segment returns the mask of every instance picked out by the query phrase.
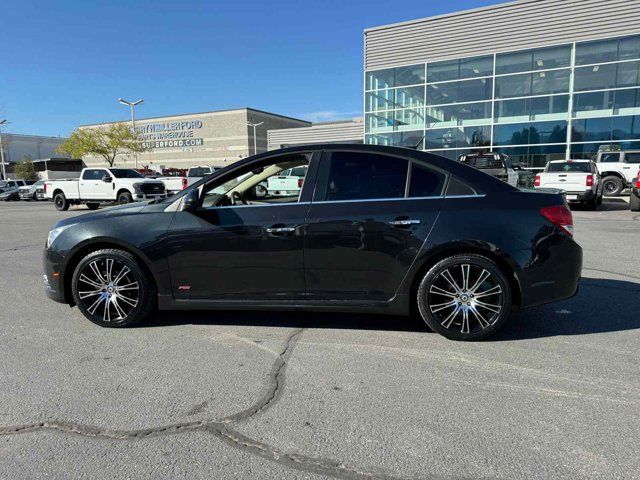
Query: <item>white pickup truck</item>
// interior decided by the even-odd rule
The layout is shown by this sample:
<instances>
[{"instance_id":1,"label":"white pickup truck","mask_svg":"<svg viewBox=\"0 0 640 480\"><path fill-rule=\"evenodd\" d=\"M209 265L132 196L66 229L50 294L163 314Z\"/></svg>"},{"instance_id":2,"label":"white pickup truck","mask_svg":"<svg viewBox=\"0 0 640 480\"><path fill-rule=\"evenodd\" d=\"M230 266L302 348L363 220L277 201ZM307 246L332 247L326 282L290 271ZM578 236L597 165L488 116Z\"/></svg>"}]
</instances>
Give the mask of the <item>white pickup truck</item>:
<instances>
[{"instance_id":1,"label":"white pickup truck","mask_svg":"<svg viewBox=\"0 0 640 480\"><path fill-rule=\"evenodd\" d=\"M568 203L579 203L584 204L589 210L596 210L598 205L602 204L603 188L603 183L595 163L590 160L560 160L558 161L550 161L543 172L536 175L534 182L534 188L556 189L561 190L565 193L565 197Z\"/></svg>"},{"instance_id":2,"label":"white pickup truck","mask_svg":"<svg viewBox=\"0 0 640 480\"><path fill-rule=\"evenodd\" d=\"M269 196L296 196L300 193L307 171L307 166L301 166L288 169L283 171L267 179L267 191Z\"/></svg>"},{"instance_id":3,"label":"white pickup truck","mask_svg":"<svg viewBox=\"0 0 640 480\"><path fill-rule=\"evenodd\" d=\"M84 168L79 179L45 181L44 185L45 199L52 199L57 210L65 211L73 204L86 204L91 210L99 207L100 203L115 203L124 204L134 201L151 200L167 197L164 182L152 179L147 179L136 170L121 168Z\"/></svg>"},{"instance_id":4,"label":"white pickup truck","mask_svg":"<svg viewBox=\"0 0 640 480\"><path fill-rule=\"evenodd\" d=\"M208 175L220 169L219 167L205 166L195 166L188 169L186 176L176 176L160 177L156 179L163 181L166 187L168 194L172 195L184 189Z\"/></svg>"},{"instance_id":5,"label":"white pickup truck","mask_svg":"<svg viewBox=\"0 0 640 480\"><path fill-rule=\"evenodd\" d=\"M640 166L640 150L627 150L625 151L599 151L596 157L596 161L603 180L603 188L605 195L612 196L618 196L626 187L631 187Z\"/></svg>"}]
</instances>

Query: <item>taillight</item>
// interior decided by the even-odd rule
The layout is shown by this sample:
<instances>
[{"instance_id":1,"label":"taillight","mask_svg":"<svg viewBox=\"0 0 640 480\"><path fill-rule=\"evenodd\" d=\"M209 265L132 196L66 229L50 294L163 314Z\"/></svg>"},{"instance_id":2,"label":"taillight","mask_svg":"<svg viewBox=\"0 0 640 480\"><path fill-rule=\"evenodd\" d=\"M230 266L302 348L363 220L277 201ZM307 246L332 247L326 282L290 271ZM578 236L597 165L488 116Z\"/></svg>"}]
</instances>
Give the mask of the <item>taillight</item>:
<instances>
[{"instance_id":1,"label":"taillight","mask_svg":"<svg viewBox=\"0 0 640 480\"><path fill-rule=\"evenodd\" d=\"M188 179L185 177L183 177L182 180L182 189L186 189L188 185Z\"/></svg>"},{"instance_id":2,"label":"taillight","mask_svg":"<svg viewBox=\"0 0 640 480\"><path fill-rule=\"evenodd\" d=\"M301 189L303 184L303 178L299 178L298 181L298 188Z\"/></svg>"},{"instance_id":3,"label":"taillight","mask_svg":"<svg viewBox=\"0 0 640 480\"><path fill-rule=\"evenodd\" d=\"M567 205L555 205L541 208L540 212L542 216L571 236L573 235L573 220L571 211Z\"/></svg>"},{"instance_id":4,"label":"taillight","mask_svg":"<svg viewBox=\"0 0 640 480\"><path fill-rule=\"evenodd\" d=\"M586 186L588 187L592 187L594 184L594 180L593 175L589 174L586 178Z\"/></svg>"},{"instance_id":5,"label":"taillight","mask_svg":"<svg viewBox=\"0 0 640 480\"><path fill-rule=\"evenodd\" d=\"M534 181L534 186L539 187L541 182L541 178L540 175L536 175Z\"/></svg>"},{"instance_id":6,"label":"taillight","mask_svg":"<svg viewBox=\"0 0 640 480\"><path fill-rule=\"evenodd\" d=\"M640 189L640 172L639 170L636 178L636 188Z\"/></svg>"},{"instance_id":7,"label":"taillight","mask_svg":"<svg viewBox=\"0 0 640 480\"><path fill-rule=\"evenodd\" d=\"M46 181L43 185L43 190L45 194L47 191L47 184Z\"/></svg>"}]
</instances>

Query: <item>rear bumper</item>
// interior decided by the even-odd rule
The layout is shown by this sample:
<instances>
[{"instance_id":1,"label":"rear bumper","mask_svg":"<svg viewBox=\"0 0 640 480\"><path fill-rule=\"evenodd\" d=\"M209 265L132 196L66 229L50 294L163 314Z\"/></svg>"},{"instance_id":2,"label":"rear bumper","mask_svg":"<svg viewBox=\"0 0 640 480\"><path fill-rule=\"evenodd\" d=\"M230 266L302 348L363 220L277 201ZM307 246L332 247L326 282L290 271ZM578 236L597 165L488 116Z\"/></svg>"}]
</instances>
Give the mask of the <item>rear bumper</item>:
<instances>
[{"instance_id":1,"label":"rear bumper","mask_svg":"<svg viewBox=\"0 0 640 480\"><path fill-rule=\"evenodd\" d=\"M536 255L530 259L530 264L519 274L522 296L521 307L530 307L559 301L572 297L577 294L582 271L583 255L582 248L570 237L557 231L540 240L534 251Z\"/></svg>"},{"instance_id":2,"label":"rear bumper","mask_svg":"<svg viewBox=\"0 0 640 480\"><path fill-rule=\"evenodd\" d=\"M570 203L577 202L586 202L594 200L596 197L596 193L590 189L589 191L575 192L567 191L563 192L566 200ZM576 198L571 198L574 197Z\"/></svg>"}]
</instances>

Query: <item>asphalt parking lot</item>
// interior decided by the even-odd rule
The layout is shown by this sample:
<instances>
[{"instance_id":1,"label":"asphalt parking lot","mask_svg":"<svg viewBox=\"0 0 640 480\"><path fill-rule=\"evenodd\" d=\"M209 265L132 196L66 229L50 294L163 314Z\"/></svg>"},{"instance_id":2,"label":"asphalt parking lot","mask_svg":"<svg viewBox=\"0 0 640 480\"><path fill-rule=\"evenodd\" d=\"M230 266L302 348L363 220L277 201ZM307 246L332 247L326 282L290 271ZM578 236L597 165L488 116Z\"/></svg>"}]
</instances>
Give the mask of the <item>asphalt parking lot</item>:
<instances>
[{"instance_id":1,"label":"asphalt parking lot","mask_svg":"<svg viewBox=\"0 0 640 480\"><path fill-rule=\"evenodd\" d=\"M164 312L142 327L122 330L100 328L85 320L77 310L46 300L42 290L41 256L48 229L59 219L86 212L84 206L60 213L49 203L0 203L0 476L4 478L328 478L423 478L427 479L516 478L640 478L640 348L640 256L640 215L630 212L623 199L607 200L599 212L574 211L575 237L584 248L585 262L579 295L561 303L518 312L497 337L483 343L455 343L427 331L421 320L382 316L262 312Z\"/></svg>"}]
</instances>

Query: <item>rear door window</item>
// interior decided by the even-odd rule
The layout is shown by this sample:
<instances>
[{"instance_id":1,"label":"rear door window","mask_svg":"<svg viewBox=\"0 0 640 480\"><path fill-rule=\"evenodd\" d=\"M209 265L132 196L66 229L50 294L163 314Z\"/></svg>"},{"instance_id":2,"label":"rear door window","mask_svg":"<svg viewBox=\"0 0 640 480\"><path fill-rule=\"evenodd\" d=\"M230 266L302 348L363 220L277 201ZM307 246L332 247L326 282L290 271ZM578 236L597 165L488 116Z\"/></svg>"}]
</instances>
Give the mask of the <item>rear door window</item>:
<instances>
[{"instance_id":1,"label":"rear door window","mask_svg":"<svg viewBox=\"0 0 640 480\"><path fill-rule=\"evenodd\" d=\"M359 152L333 152L330 158L328 175L325 191L320 200L331 201L404 198L405 194L406 184L409 162L404 159L378 154Z\"/></svg>"},{"instance_id":2,"label":"rear door window","mask_svg":"<svg viewBox=\"0 0 640 480\"><path fill-rule=\"evenodd\" d=\"M445 175L429 168L418 164L414 162L411 167L411 172L409 188L409 197L426 197L441 196L446 177Z\"/></svg>"},{"instance_id":3,"label":"rear door window","mask_svg":"<svg viewBox=\"0 0 640 480\"><path fill-rule=\"evenodd\" d=\"M85 170L82 176L83 181L84 180L100 180L105 175L105 171L100 169L89 169Z\"/></svg>"}]
</instances>

